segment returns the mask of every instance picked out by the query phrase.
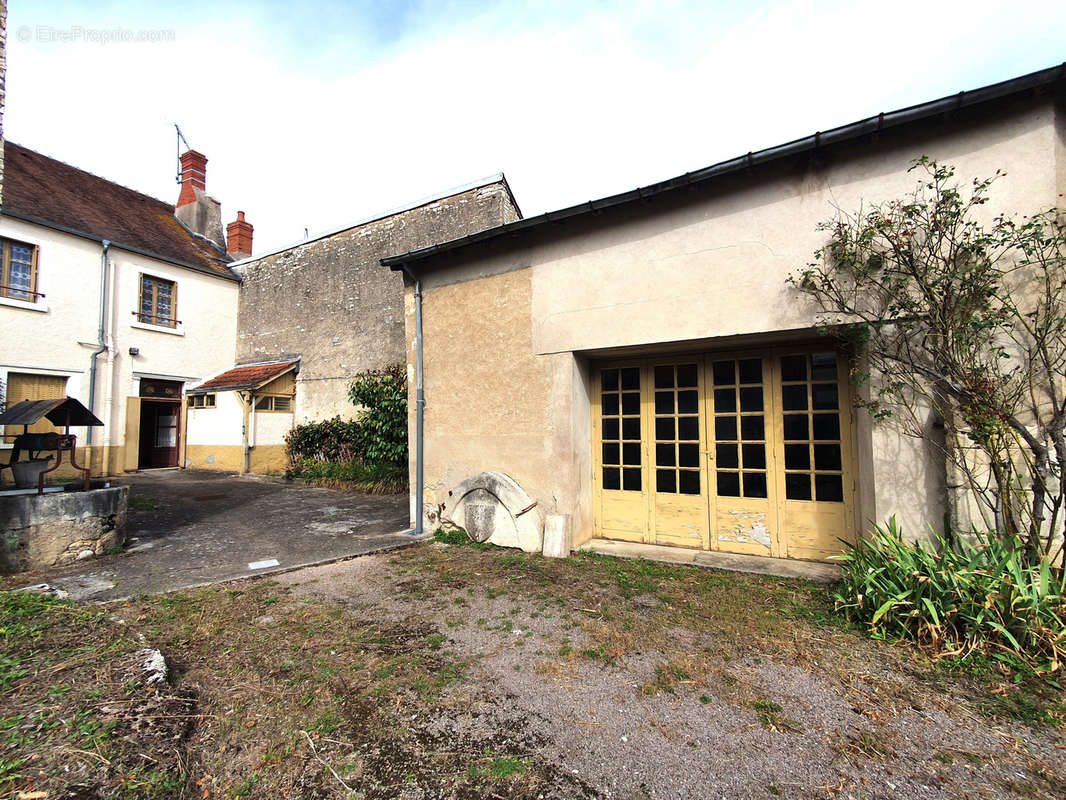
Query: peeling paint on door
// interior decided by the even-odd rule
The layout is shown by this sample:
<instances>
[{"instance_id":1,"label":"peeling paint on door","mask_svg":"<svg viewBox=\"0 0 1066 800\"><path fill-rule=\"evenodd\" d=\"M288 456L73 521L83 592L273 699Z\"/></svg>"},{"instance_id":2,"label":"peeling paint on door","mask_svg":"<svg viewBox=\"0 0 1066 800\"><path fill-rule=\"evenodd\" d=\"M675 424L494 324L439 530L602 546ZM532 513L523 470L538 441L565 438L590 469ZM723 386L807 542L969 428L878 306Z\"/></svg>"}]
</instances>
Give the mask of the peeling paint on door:
<instances>
[{"instance_id":1,"label":"peeling paint on door","mask_svg":"<svg viewBox=\"0 0 1066 800\"><path fill-rule=\"evenodd\" d=\"M718 535L719 541L733 541L745 543L756 542L769 549L771 545L771 537L766 524L766 512L758 511L732 510L728 513L736 520L732 530L733 536L729 537Z\"/></svg>"}]
</instances>

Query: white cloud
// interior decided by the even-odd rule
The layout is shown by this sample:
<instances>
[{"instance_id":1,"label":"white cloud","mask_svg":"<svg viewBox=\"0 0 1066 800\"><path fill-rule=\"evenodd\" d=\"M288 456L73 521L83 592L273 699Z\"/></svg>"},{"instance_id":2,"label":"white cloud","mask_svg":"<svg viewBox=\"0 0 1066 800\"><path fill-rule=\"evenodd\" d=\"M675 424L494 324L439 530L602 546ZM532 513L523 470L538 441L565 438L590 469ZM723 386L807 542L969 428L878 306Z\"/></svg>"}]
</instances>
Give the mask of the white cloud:
<instances>
[{"instance_id":1,"label":"white cloud","mask_svg":"<svg viewBox=\"0 0 1066 800\"><path fill-rule=\"evenodd\" d=\"M442 15L423 5L406 35L386 48L374 48L361 30L346 51L335 34L309 53L298 40L316 25L310 12L303 32L272 30L256 15L176 27L174 43L93 45L18 43L19 18L9 19L9 75L5 129L10 139L166 199L175 199L173 122L179 122L192 145L209 155L208 188L223 203L227 220L241 207L256 227L256 250L298 238L306 225L316 231L503 169L528 214L624 190L871 114L1051 65L1056 60L1054 31L1066 17L1057 4L1035 5L1028 13L988 0L959 3L900 1L890 5L790 2L741 13L735 6L650 1L627 3L622 11L566 4L524 6L520 18L508 7Z\"/></svg>"}]
</instances>

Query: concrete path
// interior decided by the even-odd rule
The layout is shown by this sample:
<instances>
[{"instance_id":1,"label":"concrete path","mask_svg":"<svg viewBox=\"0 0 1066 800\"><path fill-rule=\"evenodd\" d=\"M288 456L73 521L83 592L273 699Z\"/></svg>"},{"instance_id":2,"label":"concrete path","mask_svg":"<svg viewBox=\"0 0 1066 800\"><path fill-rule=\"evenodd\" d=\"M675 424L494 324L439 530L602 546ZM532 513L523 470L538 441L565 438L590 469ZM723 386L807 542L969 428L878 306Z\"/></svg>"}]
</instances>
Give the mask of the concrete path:
<instances>
[{"instance_id":1,"label":"concrete path","mask_svg":"<svg viewBox=\"0 0 1066 800\"><path fill-rule=\"evenodd\" d=\"M130 485L131 508L128 519L128 552L51 570L8 577L0 587L7 589L44 582L69 593L72 599L97 601L168 591L290 569L403 546L417 540L401 533L408 528L408 495L378 496L343 493L285 482L281 479L210 472L160 470L113 478L112 483Z\"/></svg>"},{"instance_id":2,"label":"concrete path","mask_svg":"<svg viewBox=\"0 0 1066 800\"><path fill-rule=\"evenodd\" d=\"M833 582L840 578L840 566L824 563L705 551L683 548L600 539L592 539L578 549L617 557L638 558L669 563L688 564L725 570L806 579L821 582Z\"/></svg>"}]
</instances>

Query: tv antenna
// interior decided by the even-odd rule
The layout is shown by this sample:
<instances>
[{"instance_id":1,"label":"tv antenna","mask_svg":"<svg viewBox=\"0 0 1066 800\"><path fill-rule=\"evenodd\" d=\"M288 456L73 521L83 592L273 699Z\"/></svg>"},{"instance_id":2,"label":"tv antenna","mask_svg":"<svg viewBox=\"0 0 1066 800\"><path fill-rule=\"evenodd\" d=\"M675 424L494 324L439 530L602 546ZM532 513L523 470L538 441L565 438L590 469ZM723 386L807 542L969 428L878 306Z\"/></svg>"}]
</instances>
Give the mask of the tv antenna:
<instances>
[{"instance_id":1,"label":"tv antenna","mask_svg":"<svg viewBox=\"0 0 1066 800\"><path fill-rule=\"evenodd\" d=\"M192 149L183 134L177 123L173 123L176 131L177 139L176 145L177 147L177 162L176 183L181 183L182 178L182 174L180 158L182 151L181 146L183 142L187 151L188 150Z\"/></svg>"}]
</instances>

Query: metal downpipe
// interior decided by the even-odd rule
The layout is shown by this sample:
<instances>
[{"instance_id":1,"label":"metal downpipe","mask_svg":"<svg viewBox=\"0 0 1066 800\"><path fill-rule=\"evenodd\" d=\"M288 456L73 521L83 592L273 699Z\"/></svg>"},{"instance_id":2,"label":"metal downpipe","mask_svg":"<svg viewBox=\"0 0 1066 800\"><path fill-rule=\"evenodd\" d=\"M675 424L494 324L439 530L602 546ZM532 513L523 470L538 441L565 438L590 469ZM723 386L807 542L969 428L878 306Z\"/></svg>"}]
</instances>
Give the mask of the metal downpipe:
<instances>
[{"instance_id":1,"label":"metal downpipe","mask_svg":"<svg viewBox=\"0 0 1066 800\"><path fill-rule=\"evenodd\" d=\"M402 269L414 283L415 313L416 386L416 470L415 493L415 519L409 535L417 536L424 534L424 410L425 404L423 374L423 338L422 305L423 298L421 282L405 264Z\"/></svg>"},{"instance_id":2,"label":"metal downpipe","mask_svg":"<svg viewBox=\"0 0 1066 800\"><path fill-rule=\"evenodd\" d=\"M94 406L96 390L97 364L97 357L108 350L106 342L106 324L108 257L111 241L104 238L102 245L100 282L99 317L97 347L90 357L88 408L91 413L95 414ZM86 446L91 446L93 438L93 427L87 427ZM88 460L91 466L91 450Z\"/></svg>"},{"instance_id":3,"label":"metal downpipe","mask_svg":"<svg viewBox=\"0 0 1066 800\"><path fill-rule=\"evenodd\" d=\"M423 334L422 311L422 289L420 280L415 283L416 345L416 498L416 521L414 535L423 534L424 474L424 411L425 403L423 377Z\"/></svg>"}]
</instances>

